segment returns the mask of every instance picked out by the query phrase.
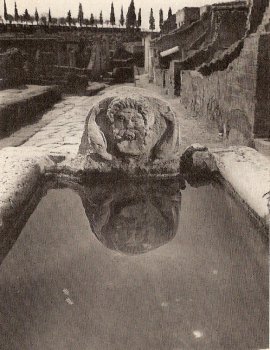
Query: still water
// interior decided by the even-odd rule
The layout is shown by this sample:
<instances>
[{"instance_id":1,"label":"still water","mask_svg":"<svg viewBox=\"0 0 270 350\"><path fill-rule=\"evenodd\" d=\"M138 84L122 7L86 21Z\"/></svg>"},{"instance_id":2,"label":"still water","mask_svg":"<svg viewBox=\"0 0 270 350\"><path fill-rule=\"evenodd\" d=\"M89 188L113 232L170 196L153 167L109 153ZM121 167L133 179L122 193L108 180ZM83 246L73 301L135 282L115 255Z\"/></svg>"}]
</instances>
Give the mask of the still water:
<instances>
[{"instance_id":1,"label":"still water","mask_svg":"<svg viewBox=\"0 0 270 350\"><path fill-rule=\"evenodd\" d=\"M195 188L188 186L180 192L172 186L119 184L95 185L73 189L51 189L42 199L22 231L18 239L0 267L0 350L140 350L224 350L259 349L268 347L268 250L256 228L243 210L216 184Z\"/></svg>"}]
</instances>

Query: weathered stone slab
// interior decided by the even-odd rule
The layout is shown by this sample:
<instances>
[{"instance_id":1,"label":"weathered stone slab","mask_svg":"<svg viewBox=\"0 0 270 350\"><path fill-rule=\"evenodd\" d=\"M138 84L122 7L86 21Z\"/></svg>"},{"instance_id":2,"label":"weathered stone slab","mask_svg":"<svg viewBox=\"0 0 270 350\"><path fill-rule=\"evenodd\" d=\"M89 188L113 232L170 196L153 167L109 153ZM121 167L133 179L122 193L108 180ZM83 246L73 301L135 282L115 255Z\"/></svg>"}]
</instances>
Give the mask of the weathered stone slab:
<instances>
[{"instance_id":1,"label":"weathered stone slab","mask_svg":"<svg viewBox=\"0 0 270 350\"><path fill-rule=\"evenodd\" d=\"M28 85L24 88L20 89L8 89L0 91L0 136L20 128L23 125L33 122L39 113L50 107L61 98L61 94L56 86L44 86Z\"/></svg>"},{"instance_id":2,"label":"weathered stone slab","mask_svg":"<svg viewBox=\"0 0 270 350\"><path fill-rule=\"evenodd\" d=\"M270 159L259 153L252 148L235 146L224 149L209 150L205 147L200 145L191 145L184 153L181 158L180 169L188 173L208 175L214 172L220 174L224 180L230 187L233 193L236 194L251 211L263 224L269 226L270 212Z\"/></svg>"},{"instance_id":3,"label":"weathered stone slab","mask_svg":"<svg viewBox=\"0 0 270 350\"><path fill-rule=\"evenodd\" d=\"M54 163L42 152L34 148L24 148L24 150L16 148L6 148L0 151L0 238L0 262L13 242L13 238L16 239L15 235L16 227L24 210L28 205L31 198L40 184L42 177L45 173L46 168L54 165ZM3 235L10 229L10 236Z\"/></svg>"},{"instance_id":4,"label":"weathered stone slab","mask_svg":"<svg viewBox=\"0 0 270 350\"><path fill-rule=\"evenodd\" d=\"M270 160L252 148L246 147L231 147L226 150L222 150L212 151L213 156L220 173L225 180L230 183L233 188L241 198L253 211L269 225L270 211Z\"/></svg>"}]
</instances>

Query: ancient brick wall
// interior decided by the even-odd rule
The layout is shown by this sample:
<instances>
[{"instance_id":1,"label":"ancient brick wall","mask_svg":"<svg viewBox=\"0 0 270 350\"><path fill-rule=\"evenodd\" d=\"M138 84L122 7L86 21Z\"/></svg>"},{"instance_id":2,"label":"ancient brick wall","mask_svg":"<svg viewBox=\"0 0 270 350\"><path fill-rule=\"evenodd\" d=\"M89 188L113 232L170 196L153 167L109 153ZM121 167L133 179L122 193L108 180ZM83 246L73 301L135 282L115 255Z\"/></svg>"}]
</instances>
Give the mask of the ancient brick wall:
<instances>
[{"instance_id":1,"label":"ancient brick wall","mask_svg":"<svg viewBox=\"0 0 270 350\"><path fill-rule=\"evenodd\" d=\"M269 103L269 39L270 33L262 35L254 34L245 39L243 48L239 57L232 62L225 71L217 71L208 76L204 76L196 71L186 71L182 72L182 76L181 99L184 104L194 114L206 117L217 125L217 130L224 133L233 144L236 141L241 144L251 144L254 137L258 136L265 137L269 132Z\"/></svg>"}]
</instances>

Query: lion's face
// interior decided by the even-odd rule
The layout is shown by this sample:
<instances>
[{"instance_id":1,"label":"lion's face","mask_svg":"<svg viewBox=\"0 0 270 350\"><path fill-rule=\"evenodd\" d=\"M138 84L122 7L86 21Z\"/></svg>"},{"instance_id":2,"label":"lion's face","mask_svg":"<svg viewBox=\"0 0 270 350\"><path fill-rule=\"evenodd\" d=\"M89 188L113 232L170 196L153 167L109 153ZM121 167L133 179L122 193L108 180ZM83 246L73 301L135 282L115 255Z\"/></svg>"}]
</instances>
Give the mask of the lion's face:
<instances>
[{"instance_id":1,"label":"lion's face","mask_svg":"<svg viewBox=\"0 0 270 350\"><path fill-rule=\"evenodd\" d=\"M143 117L139 112L133 109L129 108L125 108L116 115L114 119L114 131L115 139L119 141L126 140L132 141L144 136L145 132L145 125Z\"/></svg>"},{"instance_id":2,"label":"lion's face","mask_svg":"<svg viewBox=\"0 0 270 350\"><path fill-rule=\"evenodd\" d=\"M117 113L114 117L113 134L119 150L122 153L133 155L139 155L143 153L145 146L145 142L146 128L144 119L141 113L140 113L135 109L128 108L124 108Z\"/></svg>"},{"instance_id":3,"label":"lion's face","mask_svg":"<svg viewBox=\"0 0 270 350\"><path fill-rule=\"evenodd\" d=\"M142 151L145 139L145 123L142 115L136 110L129 108L125 108L115 115L114 122L113 131L114 137L117 143L117 145L120 151L126 153L134 153L134 150L137 154L138 149Z\"/></svg>"},{"instance_id":4,"label":"lion's face","mask_svg":"<svg viewBox=\"0 0 270 350\"><path fill-rule=\"evenodd\" d=\"M152 146L148 144L151 138L147 137L151 132L151 128L154 122L154 118L149 118L150 113L147 112L146 106L142 106L136 101L127 98L123 100L119 99L114 100L109 108L109 117L111 121L112 132L118 149L122 154L131 155L136 156L146 154Z\"/></svg>"}]
</instances>

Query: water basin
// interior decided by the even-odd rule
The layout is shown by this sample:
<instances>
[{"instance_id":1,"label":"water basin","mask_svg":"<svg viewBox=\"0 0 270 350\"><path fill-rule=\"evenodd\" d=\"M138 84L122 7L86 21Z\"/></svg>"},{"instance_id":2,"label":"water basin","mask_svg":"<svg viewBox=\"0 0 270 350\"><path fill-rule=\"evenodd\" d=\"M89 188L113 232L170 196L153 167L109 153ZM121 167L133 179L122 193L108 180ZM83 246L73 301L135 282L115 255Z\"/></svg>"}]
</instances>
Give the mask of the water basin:
<instances>
[{"instance_id":1,"label":"water basin","mask_svg":"<svg viewBox=\"0 0 270 350\"><path fill-rule=\"evenodd\" d=\"M214 183L197 188L188 186L180 192L177 188L140 184L112 183L56 189L52 189L43 197L0 267L0 349L16 350L48 349L67 350L152 350L191 350L195 349L220 350L260 349L268 347L268 253L267 246L246 213L219 185Z\"/></svg>"}]
</instances>

